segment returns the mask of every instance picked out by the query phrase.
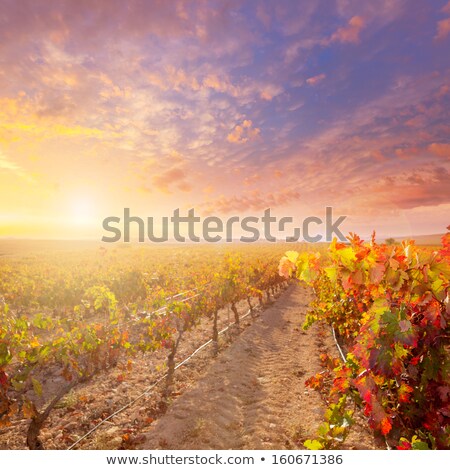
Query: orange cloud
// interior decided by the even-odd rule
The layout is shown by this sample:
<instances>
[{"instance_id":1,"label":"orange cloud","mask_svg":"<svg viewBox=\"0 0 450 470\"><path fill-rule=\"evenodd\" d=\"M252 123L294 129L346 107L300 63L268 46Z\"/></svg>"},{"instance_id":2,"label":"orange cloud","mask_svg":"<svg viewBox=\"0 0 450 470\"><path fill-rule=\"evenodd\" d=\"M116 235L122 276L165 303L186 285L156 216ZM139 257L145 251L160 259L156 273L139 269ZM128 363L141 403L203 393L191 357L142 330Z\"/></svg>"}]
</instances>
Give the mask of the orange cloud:
<instances>
[{"instance_id":1,"label":"orange cloud","mask_svg":"<svg viewBox=\"0 0 450 470\"><path fill-rule=\"evenodd\" d=\"M243 183L245 186L249 186L253 185L260 180L261 180L261 175L257 173L256 173L251 176L245 178Z\"/></svg>"},{"instance_id":2,"label":"orange cloud","mask_svg":"<svg viewBox=\"0 0 450 470\"><path fill-rule=\"evenodd\" d=\"M309 85L314 86L326 78L326 74L323 73L309 78L305 82Z\"/></svg>"},{"instance_id":3,"label":"orange cloud","mask_svg":"<svg viewBox=\"0 0 450 470\"><path fill-rule=\"evenodd\" d=\"M412 158L410 157L415 156L420 153L421 149L417 147L407 147L403 148L397 148L395 151L396 156L400 158L407 159Z\"/></svg>"},{"instance_id":4,"label":"orange cloud","mask_svg":"<svg viewBox=\"0 0 450 470\"><path fill-rule=\"evenodd\" d=\"M375 150L371 152L372 159L373 157L376 161L381 162L385 161L386 159L385 155L379 150Z\"/></svg>"},{"instance_id":5,"label":"orange cloud","mask_svg":"<svg viewBox=\"0 0 450 470\"><path fill-rule=\"evenodd\" d=\"M197 78L193 75L188 73L183 69L169 65L165 68L165 72L162 74L152 72L148 74L149 82L164 91L171 89L178 91L185 89L190 89L194 91L200 91L201 86Z\"/></svg>"},{"instance_id":6,"label":"orange cloud","mask_svg":"<svg viewBox=\"0 0 450 470\"><path fill-rule=\"evenodd\" d=\"M389 206L399 209L409 209L426 206L433 206L441 204L448 204L450 201L450 186L448 182L450 176L446 168L433 168L431 169L421 169L396 176L387 176L367 188L367 193L371 200L370 207L382 207Z\"/></svg>"},{"instance_id":7,"label":"orange cloud","mask_svg":"<svg viewBox=\"0 0 450 470\"><path fill-rule=\"evenodd\" d=\"M227 93L236 98L239 94L239 89L231 83L228 79L224 78L221 79L220 77L214 74L208 74L203 80L202 84L204 88L209 88L215 91L223 93Z\"/></svg>"},{"instance_id":8,"label":"orange cloud","mask_svg":"<svg viewBox=\"0 0 450 470\"><path fill-rule=\"evenodd\" d=\"M445 18L447 19L440 20L437 24L437 32L435 38L435 39L440 40L444 39L450 32L450 18ZM441 10L443 13L450 14L450 0Z\"/></svg>"},{"instance_id":9,"label":"orange cloud","mask_svg":"<svg viewBox=\"0 0 450 470\"><path fill-rule=\"evenodd\" d=\"M89 127L76 124L69 125L65 123L59 123L54 120L44 119L40 117L36 103L25 96L20 96L17 98L0 98L0 120L1 124L0 133L0 140L10 142L25 138L33 137L39 140L49 139L59 137L77 137L96 138L105 137L105 132L95 127Z\"/></svg>"},{"instance_id":10,"label":"orange cloud","mask_svg":"<svg viewBox=\"0 0 450 470\"><path fill-rule=\"evenodd\" d=\"M252 120L244 120L241 125L236 125L232 132L227 136L227 140L232 143L241 144L256 139L260 134L260 129L253 126Z\"/></svg>"},{"instance_id":11,"label":"orange cloud","mask_svg":"<svg viewBox=\"0 0 450 470\"><path fill-rule=\"evenodd\" d=\"M447 95L450 91L450 87L447 85L442 85L439 89L439 90L436 96L438 97L436 98L441 98Z\"/></svg>"},{"instance_id":12,"label":"orange cloud","mask_svg":"<svg viewBox=\"0 0 450 470\"><path fill-rule=\"evenodd\" d=\"M222 93L225 93L233 97L239 97L243 92L240 88L232 83L227 76L220 76L211 72L202 78L181 68L177 68L172 66L167 66L163 73L152 72L147 75L149 82L164 91L172 90L181 91L184 89L191 90L195 92L203 90L211 90Z\"/></svg>"},{"instance_id":13,"label":"orange cloud","mask_svg":"<svg viewBox=\"0 0 450 470\"><path fill-rule=\"evenodd\" d=\"M441 40L447 37L450 32L450 18L445 18L447 19L440 20L437 24L437 33L434 39Z\"/></svg>"},{"instance_id":14,"label":"orange cloud","mask_svg":"<svg viewBox=\"0 0 450 470\"><path fill-rule=\"evenodd\" d=\"M450 14L450 0L442 9L441 11L444 13Z\"/></svg>"},{"instance_id":15,"label":"orange cloud","mask_svg":"<svg viewBox=\"0 0 450 470\"><path fill-rule=\"evenodd\" d=\"M280 86L269 84L261 87L260 96L263 100L270 101L275 97L279 95L283 90Z\"/></svg>"},{"instance_id":16,"label":"orange cloud","mask_svg":"<svg viewBox=\"0 0 450 470\"><path fill-rule=\"evenodd\" d=\"M152 182L155 187L160 191L167 194L170 194L174 188L180 190L184 192L189 192L192 190L192 186L190 184L187 180L187 176L184 170L180 168L175 167L164 171L160 174L156 175L152 178Z\"/></svg>"},{"instance_id":17,"label":"orange cloud","mask_svg":"<svg viewBox=\"0 0 450 470\"><path fill-rule=\"evenodd\" d=\"M428 148L430 152L437 156L450 160L450 144L438 143L431 143Z\"/></svg>"},{"instance_id":18,"label":"orange cloud","mask_svg":"<svg viewBox=\"0 0 450 470\"><path fill-rule=\"evenodd\" d=\"M250 82L245 80L239 84L234 84L226 74L208 73L205 75L191 73L181 68L177 68L172 66L166 66L164 71L158 72L153 71L147 74L147 78L150 83L163 91L174 90L180 92L187 90L196 92L203 91L212 91L226 94L234 98L247 98L257 96L266 101L270 101L283 92L283 88L277 84L260 82L255 80Z\"/></svg>"},{"instance_id":19,"label":"orange cloud","mask_svg":"<svg viewBox=\"0 0 450 470\"><path fill-rule=\"evenodd\" d=\"M187 160L178 151L172 151L157 158L148 158L137 165L136 170L137 174L141 181L141 190L145 192L152 192L153 188L165 194L172 194L177 191L187 192L191 192L193 188L189 178L193 173L192 169L188 164Z\"/></svg>"},{"instance_id":20,"label":"orange cloud","mask_svg":"<svg viewBox=\"0 0 450 470\"><path fill-rule=\"evenodd\" d=\"M355 44L360 42L360 34L365 25L364 19L360 16L353 16L349 21L347 25L338 29L332 36L331 39L332 42L351 43Z\"/></svg>"},{"instance_id":21,"label":"orange cloud","mask_svg":"<svg viewBox=\"0 0 450 470\"><path fill-rule=\"evenodd\" d=\"M233 196L227 197L223 195L215 200L203 204L202 206L207 213L231 213L233 212L240 213L248 211L259 211L268 208L273 208L283 206L291 202L299 200L300 196L300 192L296 189L284 189L278 192L272 192L264 193L257 189L245 192L239 196Z\"/></svg>"},{"instance_id":22,"label":"orange cloud","mask_svg":"<svg viewBox=\"0 0 450 470\"><path fill-rule=\"evenodd\" d=\"M214 192L215 190L213 186L211 185L209 185L203 188L203 193L208 194L210 194Z\"/></svg>"}]
</instances>

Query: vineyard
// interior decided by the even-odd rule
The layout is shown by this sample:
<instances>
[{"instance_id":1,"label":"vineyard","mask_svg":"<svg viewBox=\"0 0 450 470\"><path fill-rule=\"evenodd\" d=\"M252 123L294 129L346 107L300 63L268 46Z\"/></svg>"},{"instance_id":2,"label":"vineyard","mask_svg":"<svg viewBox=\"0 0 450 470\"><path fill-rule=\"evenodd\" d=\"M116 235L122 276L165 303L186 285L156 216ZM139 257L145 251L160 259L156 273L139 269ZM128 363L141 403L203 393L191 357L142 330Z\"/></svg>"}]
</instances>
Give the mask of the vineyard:
<instances>
[{"instance_id":1,"label":"vineyard","mask_svg":"<svg viewBox=\"0 0 450 470\"><path fill-rule=\"evenodd\" d=\"M294 428L289 446L317 449L348 448L353 427L365 425L382 444L366 444L372 448L441 449L450 448L450 309L448 301L450 270L450 233L443 238L441 248L417 247L412 241L390 246L362 240L352 233L347 244L333 242L330 246L298 245L286 252L286 244L258 244L239 248L235 246L133 247L48 250L0 257L0 449L140 448L146 445L169 446L162 434L173 435L172 429L198 425L213 415L199 413L207 394L215 394L228 416L216 416L218 425L239 412L228 408L238 394L246 411L266 409L261 424L263 440L288 445L277 430L271 438L264 434L278 417L265 406L271 400ZM311 406L318 417L317 432L298 430L305 415L294 416L289 406L301 410ZM234 420L219 432L217 447L229 433L228 449L236 445L260 447L260 443L243 443L235 439ZM283 293L295 277L308 287L305 291ZM222 361L233 365L229 378L221 368ZM300 315L302 303L309 305L307 315ZM114 419L126 415L120 430ZM320 409L305 385L324 406ZM179 445L200 445L198 440ZM330 339L332 350L322 344ZM229 382L229 390L224 389L222 381ZM152 430L144 439L142 430ZM254 422L253 415L243 421Z\"/></svg>"},{"instance_id":2,"label":"vineyard","mask_svg":"<svg viewBox=\"0 0 450 470\"><path fill-rule=\"evenodd\" d=\"M228 341L239 332L243 318L254 313L278 293L286 283L277 271L277 262L283 250L260 246L237 251L206 247L166 248L127 248L64 252L50 252L3 258L0 267L0 439L5 441L2 447L18 446L39 449L55 445L42 439L41 433L49 417L72 401L75 388L84 387L88 391L80 399L81 404L91 401L88 385L105 379L105 370L113 377L113 385L126 384L139 368L150 367L141 386L141 397L157 383L161 387L160 413L167 407L174 394L176 360L182 354L189 356L201 346L209 346L213 356L218 354L222 342L220 335L226 333ZM64 430L57 448L68 448L81 436L104 421L116 409L106 406L99 414L81 424L79 429ZM121 408L131 399L125 395L117 404Z\"/></svg>"},{"instance_id":3,"label":"vineyard","mask_svg":"<svg viewBox=\"0 0 450 470\"><path fill-rule=\"evenodd\" d=\"M372 429L384 437L388 448L407 449L450 449L450 315L449 292L450 266L450 232L442 238L442 247L435 250L417 247L412 240L393 247L377 243L374 234L370 243L364 243L357 235L351 234L348 244L333 242L326 255L290 252L280 261L280 273L287 277L294 276L310 285L316 294L304 327L308 328L317 321L324 322L331 327L342 356L341 361L326 355L321 357L325 370L306 380L309 386L322 392L328 407L324 422L319 428L317 437L304 442L309 449L337 448L344 442L353 420L354 405L361 407Z\"/></svg>"}]
</instances>

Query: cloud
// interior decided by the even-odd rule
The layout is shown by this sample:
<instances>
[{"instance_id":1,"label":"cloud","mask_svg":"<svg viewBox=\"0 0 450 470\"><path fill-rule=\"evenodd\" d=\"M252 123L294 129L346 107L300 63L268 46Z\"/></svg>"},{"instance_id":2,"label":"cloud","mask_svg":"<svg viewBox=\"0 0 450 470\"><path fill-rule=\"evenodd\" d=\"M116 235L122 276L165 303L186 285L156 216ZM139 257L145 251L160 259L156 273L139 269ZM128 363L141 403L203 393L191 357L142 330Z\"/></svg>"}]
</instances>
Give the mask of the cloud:
<instances>
[{"instance_id":1,"label":"cloud","mask_svg":"<svg viewBox=\"0 0 450 470\"><path fill-rule=\"evenodd\" d=\"M437 26L437 32L435 38L435 39L440 40L442 40L447 37L450 32L450 18L447 18L442 20L438 21Z\"/></svg>"},{"instance_id":2,"label":"cloud","mask_svg":"<svg viewBox=\"0 0 450 470\"><path fill-rule=\"evenodd\" d=\"M442 9L441 11L444 13L450 14L450 0Z\"/></svg>"},{"instance_id":3,"label":"cloud","mask_svg":"<svg viewBox=\"0 0 450 470\"><path fill-rule=\"evenodd\" d=\"M208 74L203 80L202 84L204 88L209 88L215 91L223 93L227 93L233 96L238 96L240 93L239 88L231 84L228 78L223 79L219 78L216 74Z\"/></svg>"},{"instance_id":4,"label":"cloud","mask_svg":"<svg viewBox=\"0 0 450 470\"><path fill-rule=\"evenodd\" d=\"M382 179L377 183L368 187L367 192L371 201L371 206L386 207L396 208L404 210L427 206L433 206L450 203L450 186L448 182L450 179L450 175L447 169L442 167L435 167L431 169L424 168L409 172L396 176L391 175Z\"/></svg>"},{"instance_id":5,"label":"cloud","mask_svg":"<svg viewBox=\"0 0 450 470\"><path fill-rule=\"evenodd\" d=\"M260 2L257 5L256 12L256 16L261 23L265 26L266 30L267 28L268 30L272 23L272 19L270 13L266 10L265 5Z\"/></svg>"},{"instance_id":6,"label":"cloud","mask_svg":"<svg viewBox=\"0 0 450 470\"><path fill-rule=\"evenodd\" d=\"M246 143L255 139L260 135L260 129L253 126L252 120L244 120L241 125L236 125L232 131L232 132L228 134L227 138L228 142L237 144L241 144Z\"/></svg>"},{"instance_id":7,"label":"cloud","mask_svg":"<svg viewBox=\"0 0 450 470\"><path fill-rule=\"evenodd\" d=\"M208 194L212 194L215 190L216 189L212 186L214 185L208 185L204 187L202 191L204 192L202 193Z\"/></svg>"},{"instance_id":8,"label":"cloud","mask_svg":"<svg viewBox=\"0 0 450 470\"><path fill-rule=\"evenodd\" d=\"M349 21L347 25L338 29L331 37L331 42L350 43L356 44L360 42L360 34L365 25L364 19L360 16L353 16Z\"/></svg>"},{"instance_id":9,"label":"cloud","mask_svg":"<svg viewBox=\"0 0 450 470\"><path fill-rule=\"evenodd\" d=\"M200 207L207 213L220 213L224 214L231 213L241 213L251 211L260 211L269 208L275 208L284 206L294 201L298 201L301 196L299 191L295 188L286 188L278 191L264 192L258 189L247 191L240 195L224 196L223 195L216 199L203 203Z\"/></svg>"},{"instance_id":10,"label":"cloud","mask_svg":"<svg viewBox=\"0 0 450 470\"><path fill-rule=\"evenodd\" d=\"M261 180L261 175L257 173L254 174L248 177L245 177L243 184L246 186L251 186Z\"/></svg>"},{"instance_id":11,"label":"cloud","mask_svg":"<svg viewBox=\"0 0 450 470\"><path fill-rule=\"evenodd\" d=\"M375 25L378 27L383 27L399 19L408 9L408 0L378 0L375 2L364 2L360 0L336 0L336 6L338 14L345 18L356 16L362 17L367 24ZM414 10L415 14L418 10Z\"/></svg>"},{"instance_id":12,"label":"cloud","mask_svg":"<svg viewBox=\"0 0 450 470\"><path fill-rule=\"evenodd\" d=\"M136 175L141 181L141 189L146 192L150 192L154 189L167 195L171 195L179 191L186 193L192 192L193 187L191 181L191 176L195 175L186 158L175 150L162 157L145 159L137 165L135 169Z\"/></svg>"},{"instance_id":13,"label":"cloud","mask_svg":"<svg viewBox=\"0 0 450 470\"><path fill-rule=\"evenodd\" d=\"M435 36L436 41L437 40L442 40L446 38L450 32L450 17L442 20L438 21L437 26L437 32ZM441 12L446 14L450 14L450 2L448 2L441 10Z\"/></svg>"},{"instance_id":14,"label":"cloud","mask_svg":"<svg viewBox=\"0 0 450 470\"><path fill-rule=\"evenodd\" d=\"M19 166L12 162L0 151L0 169L5 170L16 172L21 170Z\"/></svg>"},{"instance_id":15,"label":"cloud","mask_svg":"<svg viewBox=\"0 0 450 470\"><path fill-rule=\"evenodd\" d=\"M260 88L260 96L263 100L270 101L275 97L279 95L283 92L283 88L279 85L273 84L269 84L265 85L261 85Z\"/></svg>"},{"instance_id":16,"label":"cloud","mask_svg":"<svg viewBox=\"0 0 450 470\"><path fill-rule=\"evenodd\" d=\"M386 157L379 149L375 149L377 150L372 151L370 155L371 155L374 160L378 162L382 162L386 161Z\"/></svg>"},{"instance_id":17,"label":"cloud","mask_svg":"<svg viewBox=\"0 0 450 470\"><path fill-rule=\"evenodd\" d=\"M395 155L400 158L404 159L408 159L416 156L423 152L421 148L417 147L416 147L406 146L408 147L403 147L395 149Z\"/></svg>"},{"instance_id":18,"label":"cloud","mask_svg":"<svg viewBox=\"0 0 450 470\"><path fill-rule=\"evenodd\" d=\"M175 167L166 170L156 175L151 178L152 186L150 187L154 187L161 192L167 194L172 194L174 190L178 190L184 192L190 192L192 189L192 184L188 181L186 172L184 169Z\"/></svg>"},{"instance_id":19,"label":"cloud","mask_svg":"<svg viewBox=\"0 0 450 470\"><path fill-rule=\"evenodd\" d=\"M148 74L149 82L154 85L155 85L164 91L170 90L181 91L185 89L194 91L198 91L202 88L201 84L195 75L189 73L182 68L178 68L171 65L167 65L163 73L151 72Z\"/></svg>"},{"instance_id":20,"label":"cloud","mask_svg":"<svg viewBox=\"0 0 450 470\"><path fill-rule=\"evenodd\" d=\"M11 142L20 139L26 139L45 140L63 137L78 138L97 138L105 137L105 132L98 128L85 126L74 123L69 123L67 119L59 119L59 111L63 110L67 104L48 101L47 108L42 108L39 102L30 98L26 95L22 94L14 98L0 98L0 139Z\"/></svg>"},{"instance_id":21,"label":"cloud","mask_svg":"<svg viewBox=\"0 0 450 470\"><path fill-rule=\"evenodd\" d=\"M445 159L450 160L450 144L446 143L431 143L428 148L430 152L439 157L441 157Z\"/></svg>"},{"instance_id":22,"label":"cloud","mask_svg":"<svg viewBox=\"0 0 450 470\"><path fill-rule=\"evenodd\" d=\"M27 172L23 170L23 168L11 160L0 150L0 172L3 170L10 172L28 181L32 181L33 179Z\"/></svg>"},{"instance_id":23,"label":"cloud","mask_svg":"<svg viewBox=\"0 0 450 470\"><path fill-rule=\"evenodd\" d=\"M255 3L238 0L190 2L185 0L143 2L131 0L127 2L99 0L88 7L86 2L48 2L43 5L27 0L8 3L0 22L0 47L3 66L0 70L0 140L9 158L0 160L3 179L15 174L44 174L49 182L59 182L63 194L66 181L92 179L104 190L105 198L116 201L132 199L134 186L154 192L152 196L135 198L137 206L157 199L161 207L188 197L196 204L212 198L220 207L260 208L269 204L322 205L327 201L353 207L369 190L379 197L371 202L387 208L398 197L404 207L430 203L443 184L429 171L434 165L447 168L450 100L447 61L437 59L441 45L431 42L436 34L449 38L445 22L450 14L450 3L440 12L440 5L420 1L413 10L405 0L381 0L374 2L337 0L324 11L324 0L274 2L262 0ZM24 206L39 199L22 196L18 187L16 197L3 198L4 208L13 200ZM390 195L388 175L403 175L393 181L394 189ZM123 187L131 188L126 195L120 192ZM444 21L436 33L438 20ZM170 155L175 150L184 157ZM443 196L436 195L436 206Z\"/></svg>"},{"instance_id":24,"label":"cloud","mask_svg":"<svg viewBox=\"0 0 450 470\"><path fill-rule=\"evenodd\" d=\"M147 74L149 82L153 85L166 92L172 90L182 93L188 91L200 94L206 92L212 92L224 94L244 102L255 101L259 98L266 101L270 101L283 92L283 87L278 84L255 80L242 79L240 83L233 83L229 76L224 72L219 73L211 72L189 72L182 68L176 68L172 66L167 66L163 72L153 71Z\"/></svg>"},{"instance_id":25,"label":"cloud","mask_svg":"<svg viewBox=\"0 0 450 470\"><path fill-rule=\"evenodd\" d=\"M314 76L311 77L306 80L306 82L308 85L315 86L326 78L326 74L322 73L321 74Z\"/></svg>"}]
</instances>

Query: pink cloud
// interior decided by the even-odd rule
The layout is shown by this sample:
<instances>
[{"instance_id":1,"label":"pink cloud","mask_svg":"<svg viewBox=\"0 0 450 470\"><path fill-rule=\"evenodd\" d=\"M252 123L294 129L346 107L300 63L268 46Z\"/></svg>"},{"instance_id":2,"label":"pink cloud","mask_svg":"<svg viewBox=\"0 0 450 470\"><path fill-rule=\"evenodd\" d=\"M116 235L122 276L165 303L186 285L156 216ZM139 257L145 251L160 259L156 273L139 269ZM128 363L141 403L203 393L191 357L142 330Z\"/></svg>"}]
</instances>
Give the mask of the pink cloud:
<instances>
[{"instance_id":1,"label":"pink cloud","mask_svg":"<svg viewBox=\"0 0 450 470\"><path fill-rule=\"evenodd\" d=\"M371 152L371 156L377 161L380 162L384 162L386 159L385 155L379 150L375 150Z\"/></svg>"},{"instance_id":2,"label":"pink cloud","mask_svg":"<svg viewBox=\"0 0 450 470\"><path fill-rule=\"evenodd\" d=\"M437 40L441 40L447 37L450 32L450 18L445 18L447 19L440 20L437 24L437 33L435 37Z\"/></svg>"},{"instance_id":3,"label":"pink cloud","mask_svg":"<svg viewBox=\"0 0 450 470\"><path fill-rule=\"evenodd\" d=\"M261 23L267 28L268 30L272 22L272 19L270 14L266 9L264 4L260 3L258 3L256 10L256 16Z\"/></svg>"},{"instance_id":4,"label":"pink cloud","mask_svg":"<svg viewBox=\"0 0 450 470\"><path fill-rule=\"evenodd\" d=\"M351 43L355 44L360 42L360 34L365 25L364 19L360 16L353 16L349 21L347 25L338 29L332 36L331 39L332 42Z\"/></svg>"},{"instance_id":5,"label":"pink cloud","mask_svg":"<svg viewBox=\"0 0 450 470\"><path fill-rule=\"evenodd\" d=\"M326 74L323 73L309 78L305 81L308 85L315 86L326 78Z\"/></svg>"},{"instance_id":6,"label":"pink cloud","mask_svg":"<svg viewBox=\"0 0 450 470\"><path fill-rule=\"evenodd\" d=\"M450 18L448 18L438 21L437 26L437 32L435 38L435 39L440 40L444 39L450 32ZM441 10L443 13L450 14L450 0Z\"/></svg>"},{"instance_id":7,"label":"pink cloud","mask_svg":"<svg viewBox=\"0 0 450 470\"><path fill-rule=\"evenodd\" d=\"M396 156L403 159L408 159L419 154L421 151L421 149L417 147L413 147L409 146L411 147L397 148L395 151Z\"/></svg>"},{"instance_id":8,"label":"pink cloud","mask_svg":"<svg viewBox=\"0 0 450 470\"><path fill-rule=\"evenodd\" d=\"M445 168L434 168L430 170L423 169L395 176L387 176L372 186L367 188L367 193L373 207L388 207L400 209L410 209L418 207L433 206L450 203L450 186L448 183L450 176L448 172Z\"/></svg>"},{"instance_id":9,"label":"pink cloud","mask_svg":"<svg viewBox=\"0 0 450 470\"><path fill-rule=\"evenodd\" d=\"M438 143L431 143L428 148L430 152L437 156L450 160L450 144Z\"/></svg>"},{"instance_id":10,"label":"pink cloud","mask_svg":"<svg viewBox=\"0 0 450 470\"><path fill-rule=\"evenodd\" d=\"M441 11L444 13L450 14L450 0L442 9Z\"/></svg>"},{"instance_id":11,"label":"pink cloud","mask_svg":"<svg viewBox=\"0 0 450 470\"><path fill-rule=\"evenodd\" d=\"M171 193L173 189L177 189L185 192L189 192L192 190L192 186L190 184L187 180L187 176L184 170L180 168L170 168L157 175L153 176L152 181L153 185L160 191L164 193Z\"/></svg>"},{"instance_id":12,"label":"pink cloud","mask_svg":"<svg viewBox=\"0 0 450 470\"><path fill-rule=\"evenodd\" d=\"M299 190L291 188L282 190L277 192L263 192L257 189L251 191L247 191L238 196L235 195L227 197L222 195L221 197L203 204L202 207L206 213L230 213L234 212L239 213L250 211L259 211L268 208L273 208L283 206L289 203L300 199L300 194Z\"/></svg>"},{"instance_id":13,"label":"pink cloud","mask_svg":"<svg viewBox=\"0 0 450 470\"><path fill-rule=\"evenodd\" d=\"M243 184L246 186L251 186L255 184L257 182L261 180L261 175L257 173L256 173L251 176L245 178Z\"/></svg>"},{"instance_id":14,"label":"pink cloud","mask_svg":"<svg viewBox=\"0 0 450 470\"><path fill-rule=\"evenodd\" d=\"M253 126L252 120L244 120L241 125L236 125L232 132L228 134L227 139L230 143L242 144L255 139L260 135L260 129Z\"/></svg>"}]
</instances>

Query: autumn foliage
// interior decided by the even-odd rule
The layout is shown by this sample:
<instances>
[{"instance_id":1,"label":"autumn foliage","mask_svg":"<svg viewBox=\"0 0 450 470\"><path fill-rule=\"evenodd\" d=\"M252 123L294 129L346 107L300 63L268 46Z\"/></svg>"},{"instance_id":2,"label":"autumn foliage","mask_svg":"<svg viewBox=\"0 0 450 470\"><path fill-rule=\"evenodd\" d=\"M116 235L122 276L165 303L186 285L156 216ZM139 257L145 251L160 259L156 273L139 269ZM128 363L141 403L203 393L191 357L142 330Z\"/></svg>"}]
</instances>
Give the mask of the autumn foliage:
<instances>
[{"instance_id":1,"label":"autumn foliage","mask_svg":"<svg viewBox=\"0 0 450 470\"><path fill-rule=\"evenodd\" d=\"M286 281L278 275L277 264L281 252L255 250L244 253L232 251L225 253L199 248L185 248L179 251L159 250L101 250L97 253L51 254L0 263L0 428L12 427L24 419L28 421L27 442L29 448L36 449L46 446L40 437L40 431L49 415L61 399L82 382L101 380L101 373L108 369L130 367L131 359L160 350L167 350L165 398L170 396L174 379L176 354L186 332L196 327L202 318L214 318L212 335L213 343L218 343L217 319L220 310L229 305L235 313L234 321L239 324L239 313L235 305L243 300L251 309L257 306L251 301L266 299ZM51 387L54 378L60 385L56 391ZM124 381L124 376L120 372L117 381Z\"/></svg>"},{"instance_id":2,"label":"autumn foliage","mask_svg":"<svg viewBox=\"0 0 450 470\"><path fill-rule=\"evenodd\" d=\"M442 248L435 250L417 247L412 240L397 246L378 244L374 235L368 244L354 234L350 235L348 244L332 242L326 255L306 253L287 252L280 262L280 275L294 276L312 286L316 294L304 328L319 320L327 323L333 327L346 352L346 362L328 368L324 374L332 374L332 383L327 400L330 406L326 421L319 431L318 439L304 443L311 448L336 447L342 442L351 423L350 398L361 406L370 426L390 443L400 449L450 448L450 308L449 301L450 257L450 232L442 238ZM316 377L309 380L313 386L322 379Z\"/></svg>"}]
</instances>

